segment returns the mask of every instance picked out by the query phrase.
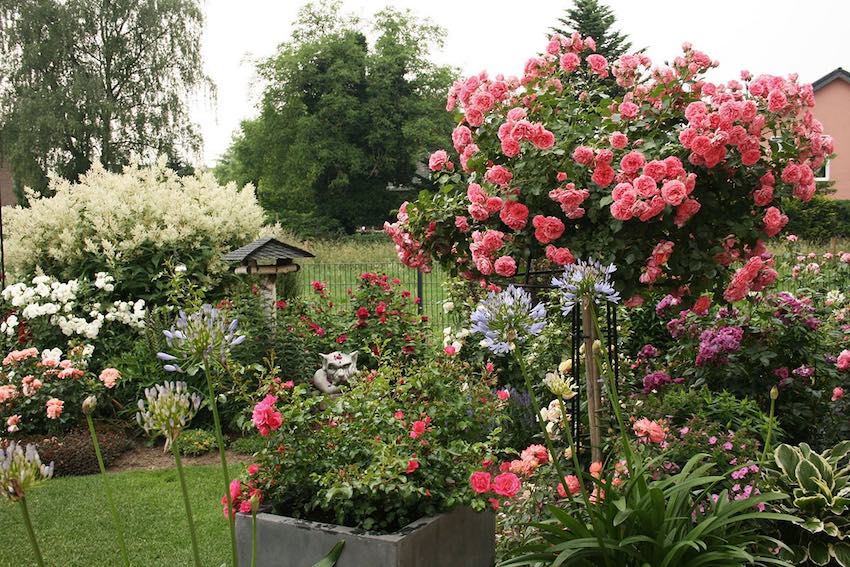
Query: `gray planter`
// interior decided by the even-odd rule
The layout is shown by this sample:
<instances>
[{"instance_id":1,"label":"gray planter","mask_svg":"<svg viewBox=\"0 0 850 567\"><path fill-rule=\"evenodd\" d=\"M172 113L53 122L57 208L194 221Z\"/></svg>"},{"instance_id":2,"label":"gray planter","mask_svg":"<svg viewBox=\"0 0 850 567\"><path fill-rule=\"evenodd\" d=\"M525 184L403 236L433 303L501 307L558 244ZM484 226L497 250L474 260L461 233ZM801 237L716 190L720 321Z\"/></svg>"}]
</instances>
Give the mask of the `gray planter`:
<instances>
[{"instance_id":1,"label":"gray planter","mask_svg":"<svg viewBox=\"0 0 850 567\"><path fill-rule=\"evenodd\" d=\"M257 514L257 567L311 567L326 555L338 541L345 540L345 546L336 567L492 567L495 560L495 516L491 511L477 513L468 508L459 508L447 513L418 520L406 526L396 533L384 535L372 535L362 530L263 513ZM237 543L240 567L251 567L251 516L238 514L236 519Z\"/></svg>"}]
</instances>

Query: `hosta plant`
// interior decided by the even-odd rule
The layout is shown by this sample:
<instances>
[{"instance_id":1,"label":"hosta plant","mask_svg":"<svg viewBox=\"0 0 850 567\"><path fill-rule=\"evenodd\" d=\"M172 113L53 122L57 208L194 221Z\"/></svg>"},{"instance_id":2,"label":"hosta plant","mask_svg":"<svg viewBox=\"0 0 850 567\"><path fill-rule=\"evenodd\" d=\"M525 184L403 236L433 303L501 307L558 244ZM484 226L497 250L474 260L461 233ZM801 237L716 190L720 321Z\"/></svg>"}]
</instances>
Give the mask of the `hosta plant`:
<instances>
[{"instance_id":1,"label":"hosta plant","mask_svg":"<svg viewBox=\"0 0 850 567\"><path fill-rule=\"evenodd\" d=\"M843 567L850 565L850 520L848 513L850 506L850 465L847 458L850 448L850 441L846 441L818 454L803 442L798 446L783 444L774 449L774 458L777 468L770 478L779 489L788 493L792 498L781 505L785 510L801 517L803 521L793 526L785 526L785 542L789 544L799 565L839 565Z\"/></svg>"}]
</instances>

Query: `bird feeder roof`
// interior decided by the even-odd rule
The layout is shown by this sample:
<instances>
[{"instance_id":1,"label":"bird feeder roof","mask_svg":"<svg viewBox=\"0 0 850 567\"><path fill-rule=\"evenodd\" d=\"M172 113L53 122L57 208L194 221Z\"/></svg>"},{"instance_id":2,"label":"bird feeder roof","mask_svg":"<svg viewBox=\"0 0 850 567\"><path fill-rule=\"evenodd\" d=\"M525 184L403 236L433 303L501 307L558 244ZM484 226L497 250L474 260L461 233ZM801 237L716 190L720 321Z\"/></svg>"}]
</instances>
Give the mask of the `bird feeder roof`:
<instances>
[{"instance_id":1,"label":"bird feeder roof","mask_svg":"<svg viewBox=\"0 0 850 567\"><path fill-rule=\"evenodd\" d=\"M232 262L239 262L243 264L260 261L292 260L296 258L311 258L315 257L312 253L297 247L283 243L272 237L263 237L237 249L227 253L223 256L224 260Z\"/></svg>"}]
</instances>

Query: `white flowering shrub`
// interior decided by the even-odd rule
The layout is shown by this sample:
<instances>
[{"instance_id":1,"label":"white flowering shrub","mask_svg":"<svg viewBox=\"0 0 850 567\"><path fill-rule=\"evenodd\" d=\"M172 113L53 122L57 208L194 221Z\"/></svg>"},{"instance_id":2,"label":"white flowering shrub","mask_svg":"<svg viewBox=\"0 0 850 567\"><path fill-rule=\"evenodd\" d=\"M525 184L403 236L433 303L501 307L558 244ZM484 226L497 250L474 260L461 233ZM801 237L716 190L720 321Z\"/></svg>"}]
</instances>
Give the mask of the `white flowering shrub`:
<instances>
[{"instance_id":1,"label":"white flowering shrub","mask_svg":"<svg viewBox=\"0 0 850 567\"><path fill-rule=\"evenodd\" d=\"M165 283L162 276L166 262L181 263L207 287L215 287L228 269L220 256L229 249L243 245L259 236L264 222L264 212L257 203L252 187L237 188L234 184L220 186L209 173L181 178L161 160L152 167L129 166L121 173L110 173L97 165L76 183L56 178L51 183L52 197L39 198L29 193L29 208L17 207L3 213L6 233L6 263L10 281L25 281L40 272L64 280L70 280L99 271L113 273L121 298L143 297L149 300L160 297Z\"/></svg>"},{"instance_id":2,"label":"white flowering shrub","mask_svg":"<svg viewBox=\"0 0 850 567\"><path fill-rule=\"evenodd\" d=\"M113 277L105 272L98 272L92 282L84 278L62 281L48 275L39 275L31 279L29 283L20 282L8 286L1 291L3 319L0 323L0 335L6 348L16 348L30 344L58 344L65 345L74 340L93 341L106 338L101 335L111 329L111 335L134 336L145 326L146 305L144 300L126 301L113 298L115 287Z\"/></svg>"}]
</instances>

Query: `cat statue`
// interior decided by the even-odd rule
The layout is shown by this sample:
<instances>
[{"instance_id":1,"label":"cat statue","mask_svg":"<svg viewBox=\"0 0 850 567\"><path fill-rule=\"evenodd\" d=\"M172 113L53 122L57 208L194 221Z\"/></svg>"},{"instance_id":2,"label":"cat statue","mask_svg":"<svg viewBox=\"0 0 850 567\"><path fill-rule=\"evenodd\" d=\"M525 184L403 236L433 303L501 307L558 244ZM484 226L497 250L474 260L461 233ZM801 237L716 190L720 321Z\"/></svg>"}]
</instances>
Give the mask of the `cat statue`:
<instances>
[{"instance_id":1,"label":"cat statue","mask_svg":"<svg viewBox=\"0 0 850 567\"><path fill-rule=\"evenodd\" d=\"M322 361L322 367L315 372L312 382L317 389L326 394L336 394L340 392L340 385L347 383L348 379L352 376L357 373L357 358L358 354L356 351L349 354L336 351L328 354L320 354Z\"/></svg>"}]
</instances>

